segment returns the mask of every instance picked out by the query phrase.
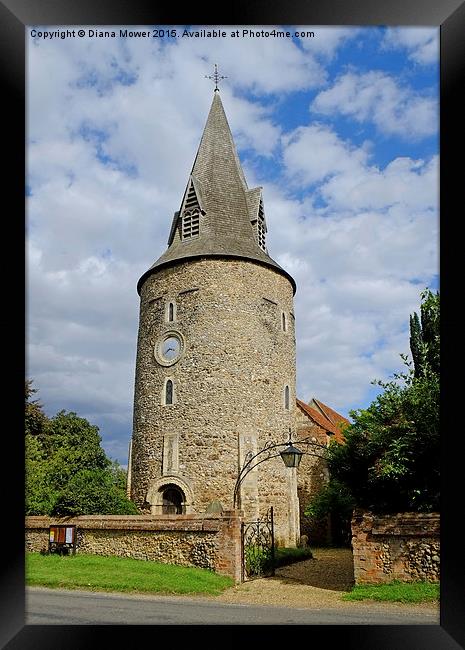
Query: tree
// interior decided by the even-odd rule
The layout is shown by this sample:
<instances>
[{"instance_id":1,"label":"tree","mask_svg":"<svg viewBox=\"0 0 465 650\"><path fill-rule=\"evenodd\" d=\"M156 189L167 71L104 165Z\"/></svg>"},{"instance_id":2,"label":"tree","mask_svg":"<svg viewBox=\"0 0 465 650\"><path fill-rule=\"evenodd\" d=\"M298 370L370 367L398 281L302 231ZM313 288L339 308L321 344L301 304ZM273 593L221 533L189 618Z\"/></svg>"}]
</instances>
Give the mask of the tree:
<instances>
[{"instance_id":1,"label":"tree","mask_svg":"<svg viewBox=\"0 0 465 650\"><path fill-rule=\"evenodd\" d=\"M25 385L25 434L36 435L43 433L45 430L47 425L48 419L43 411L43 405L37 400L31 400L32 395L36 394L38 390L32 387L32 380L26 380Z\"/></svg>"},{"instance_id":2,"label":"tree","mask_svg":"<svg viewBox=\"0 0 465 650\"><path fill-rule=\"evenodd\" d=\"M422 301L420 309L421 317L421 321L416 312L410 316L410 346L413 360L415 377L420 377L425 375L428 371L433 372L439 375L440 371L440 332L439 328L440 322L440 304L439 293L434 294L427 288L421 295Z\"/></svg>"},{"instance_id":3,"label":"tree","mask_svg":"<svg viewBox=\"0 0 465 650\"><path fill-rule=\"evenodd\" d=\"M354 422L344 432L346 441L344 445L331 444L328 455L328 464L331 477L345 485L357 505L377 512L420 511L433 511L439 508L440 471L439 460L439 424L438 417L439 395L439 378L432 373L425 377L415 378L411 372L404 376L404 385L394 381L383 384L384 392L375 399L367 409L351 412Z\"/></svg>"},{"instance_id":4,"label":"tree","mask_svg":"<svg viewBox=\"0 0 465 650\"><path fill-rule=\"evenodd\" d=\"M29 402L31 395L36 392L30 380L26 385L26 515L40 514L61 516L87 514L138 514L138 509L125 495L125 472L116 461L108 459L102 447L98 427L90 423L73 412L61 411L51 418L46 417L37 401Z\"/></svg>"},{"instance_id":5,"label":"tree","mask_svg":"<svg viewBox=\"0 0 465 650\"><path fill-rule=\"evenodd\" d=\"M309 514L315 506L326 507L327 513L338 507L338 499L347 505L351 499L354 505L380 513L408 511L434 511L439 509L440 474L439 381L439 292L435 295L428 290L421 294L421 322L416 313L410 317L410 335L413 366L405 355L400 355L408 370L396 374L390 382L375 381L385 390L366 408L350 412L353 423L344 429L345 444L333 442L328 449L327 460L331 479L326 492L318 496L319 502L309 504Z\"/></svg>"},{"instance_id":6,"label":"tree","mask_svg":"<svg viewBox=\"0 0 465 650\"><path fill-rule=\"evenodd\" d=\"M55 503L54 510L62 515L87 514L138 514L138 510L132 502L127 499L124 490L119 489L113 473L107 469L82 469L71 476L69 480L60 492Z\"/></svg>"}]
</instances>

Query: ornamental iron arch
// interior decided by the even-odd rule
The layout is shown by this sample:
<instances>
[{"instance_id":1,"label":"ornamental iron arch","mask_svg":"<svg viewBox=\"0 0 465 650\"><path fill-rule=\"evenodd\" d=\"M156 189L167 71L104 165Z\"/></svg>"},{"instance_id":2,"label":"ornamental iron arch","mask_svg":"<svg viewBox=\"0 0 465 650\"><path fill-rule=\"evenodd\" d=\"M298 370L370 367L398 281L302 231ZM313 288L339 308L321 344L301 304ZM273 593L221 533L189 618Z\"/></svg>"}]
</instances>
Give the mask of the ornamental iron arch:
<instances>
[{"instance_id":1,"label":"ornamental iron arch","mask_svg":"<svg viewBox=\"0 0 465 650\"><path fill-rule=\"evenodd\" d=\"M289 438L287 442L283 443L274 443L270 441L266 443L264 447L255 454L248 452L245 457L243 465L239 472L238 476L235 483L233 495L233 509L237 508L239 497L239 490L243 481L250 472L262 463L280 456L288 467L298 466L302 455L308 455L320 458L324 458L327 451L327 445L317 442L313 439L307 438L301 440L295 441L295 444L306 448L306 451L302 451L295 446L291 439L291 429L289 429ZM297 465L293 460L298 456ZM295 464L288 464L293 462Z\"/></svg>"}]
</instances>

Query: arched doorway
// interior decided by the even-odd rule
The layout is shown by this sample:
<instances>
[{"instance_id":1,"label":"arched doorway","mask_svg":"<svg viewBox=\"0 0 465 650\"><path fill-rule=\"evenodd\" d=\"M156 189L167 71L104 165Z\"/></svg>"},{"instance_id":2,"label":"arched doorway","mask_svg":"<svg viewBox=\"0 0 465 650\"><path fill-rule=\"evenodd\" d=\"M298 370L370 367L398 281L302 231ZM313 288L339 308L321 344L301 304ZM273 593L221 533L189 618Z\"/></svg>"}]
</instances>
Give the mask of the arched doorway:
<instances>
[{"instance_id":1,"label":"arched doorway","mask_svg":"<svg viewBox=\"0 0 465 650\"><path fill-rule=\"evenodd\" d=\"M194 497L192 489L189 482L183 478L172 475L157 478L150 483L146 498L147 503L150 504L151 515L172 514L190 514L193 510Z\"/></svg>"},{"instance_id":2,"label":"arched doorway","mask_svg":"<svg viewBox=\"0 0 465 650\"><path fill-rule=\"evenodd\" d=\"M178 486L171 484L160 487L160 491L162 495L162 514L181 514L185 513L185 496L182 490Z\"/></svg>"}]
</instances>

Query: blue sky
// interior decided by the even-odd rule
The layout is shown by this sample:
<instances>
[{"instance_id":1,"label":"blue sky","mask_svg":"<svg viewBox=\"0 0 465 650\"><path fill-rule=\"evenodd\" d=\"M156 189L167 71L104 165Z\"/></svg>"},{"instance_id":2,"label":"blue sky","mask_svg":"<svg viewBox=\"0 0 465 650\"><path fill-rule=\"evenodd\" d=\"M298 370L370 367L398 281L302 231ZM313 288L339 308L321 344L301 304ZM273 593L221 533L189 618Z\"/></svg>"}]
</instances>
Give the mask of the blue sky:
<instances>
[{"instance_id":1,"label":"blue sky","mask_svg":"<svg viewBox=\"0 0 465 650\"><path fill-rule=\"evenodd\" d=\"M119 25L93 29L115 31L116 38L92 38L86 25L83 38L28 37L27 250L27 369L50 416L61 409L73 410L99 426L106 454L126 465L131 430L138 315L137 279L165 250L173 213L179 207L213 96L213 84L204 76L212 74L214 62L227 78L221 83L220 92L249 186L263 185L269 253L296 279L297 395L305 401L317 397L345 415L352 409L367 407L376 392L370 381L387 378L403 366L399 354L408 352L408 314L419 310L421 289L438 287L438 153L439 33L437 28L304 27L315 32L314 39L231 38L228 26L226 38L119 38ZM60 27L35 27L42 32Z\"/></svg>"}]
</instances>

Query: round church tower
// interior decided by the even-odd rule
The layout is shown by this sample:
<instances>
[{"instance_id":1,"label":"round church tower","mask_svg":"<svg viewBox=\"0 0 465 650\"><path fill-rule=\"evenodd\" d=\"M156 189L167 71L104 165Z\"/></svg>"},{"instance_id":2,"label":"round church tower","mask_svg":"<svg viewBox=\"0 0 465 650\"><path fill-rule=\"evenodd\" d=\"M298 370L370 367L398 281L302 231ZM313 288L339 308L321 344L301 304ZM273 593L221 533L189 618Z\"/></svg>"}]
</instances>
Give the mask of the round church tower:
<instances>
[{"instance_id":1,"label":"round church tower","mask_svg":"<svg viewBox=\"0 0 465 650\"><path fill-rule=\"evenodd\" d=\"M247 455L254 454L268 443L286 442L295 407L295 334L293 304L295 281L268 254L266 246L266 224L261 188L248 189L218 91L215 91L209 115L179 211L174 214L167 250L139 280L140 313L135 382L134 421L129 472L131 497L142 510L155 514L198 513L221 507L226 510L232 509L235 481ZM295 469L286 468L280 458L274 458L253 469L241 485L238 504L248 519L263 515L272 504L274 508L276 540L284 545L295 545L299 534Z\"/></svg>"}]
</instances>

